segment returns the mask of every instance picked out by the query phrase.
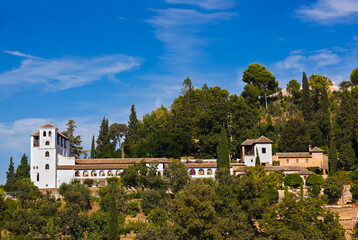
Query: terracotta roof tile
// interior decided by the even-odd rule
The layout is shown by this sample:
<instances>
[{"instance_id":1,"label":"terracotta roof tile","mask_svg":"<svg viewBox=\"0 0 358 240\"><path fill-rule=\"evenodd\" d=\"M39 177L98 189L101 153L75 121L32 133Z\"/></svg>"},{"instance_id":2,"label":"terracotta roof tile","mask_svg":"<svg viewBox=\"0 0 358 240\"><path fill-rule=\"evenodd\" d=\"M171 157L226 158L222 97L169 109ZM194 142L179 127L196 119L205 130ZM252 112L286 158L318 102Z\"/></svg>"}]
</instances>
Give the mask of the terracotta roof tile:
<instances>
[{"instance_id":1,"label":"terracotta roof tile","mask_svg":"<svg viewBox=\"0 0 358 240\"><path fill-rule=\"evenodd\" d=\"M301 175L308 175L313 174L312 172L303 167L299 166L266 166L265 168L268 172L279 171L281 170L286 171L292 171L296 172ZM240 167L235 170L235 172L243 173L249 168L247 167Z\"/></svg>"},{"instance_id":2,"label":"terracotta roof tile","mask_svg":"<svg viewBox=\"0 0 358 240\"><path fill-rule=\"evenodd\" d=\"M49 123L47 123L39 127L42 128L47 128L52 127L50 128L54 127L55 127L55 126Z\"/></svg>"},{"instance_id":3,"label":"terracotta roof tile","mask_svg":"<svg viewBox=\"0 0 358 240\"><path fill-rule=\"evenodd\" d=\"M33 136L39 136L39 131L36 132L30 135Z\"/></svg>"},{"instance_id":4,"label":"terracotta roof tile","mask_svg":"<svg viewBox=\"0 0 358 240\"><path fill-rule=\"evenodd\" d=\"M276 155L280 158L312 158L312 155L308 152L285 152L283 153L276 153Z\"/></svg>"},{"instance_id":5,"label":"terracotta roof tile","mask_svg":"<svg viewBox=\"0 0 358 240\"><path fill-rule=\"evenodd\" d=\"M325 151L317 147L314 147L313 150L312 148L310 152L323 152Z\"/></svg>"},{"instance_id":6,"label":"terracotta roof tile","mask_svg":"<svg viewBox=\"0 0 358 240\"><path fill-rule=\"evenodd\" d=\"M87 165L85 164L94 165L113 164L130 164L134 162L138 163L143 160L148 163L153 162L166 163L170 163L171 161L170 159L164 158L117 158L106 158L100 159L101 158L97 158L93 159L75 159L76 165Z\"/></svg>"},{"instance_id":7,"label":"terracotta roof tile","mask_svg":"<svg viewBox=\"0 0 358 240\"><path fill-rule=\"evenodd\" d=\"M254 143L273 143L273 141L264 136L262 136L254 141L256 142Z\"/></svg>"},{"instance_id":8,"label":"terracotta roof tile","mask_svg":"<svg viewBox=\"0 0 358 240\"><path fill-rule=\"evenodd\" d=\"M65 135L58 131L57 134L58 134L63 137L69 140L69 138Z\"/></svg>"},{"instance_id":9,"label":"terracotta roof tile","mask_svg":"<svg viewBox=\"0 0 358 240\"><path fill-rule=\"evenodd\" d=\"M253 144L255 140L256 139L246 139L241 145L245 146L249 146L253 145Z\"/></svg>"}]
</instances>

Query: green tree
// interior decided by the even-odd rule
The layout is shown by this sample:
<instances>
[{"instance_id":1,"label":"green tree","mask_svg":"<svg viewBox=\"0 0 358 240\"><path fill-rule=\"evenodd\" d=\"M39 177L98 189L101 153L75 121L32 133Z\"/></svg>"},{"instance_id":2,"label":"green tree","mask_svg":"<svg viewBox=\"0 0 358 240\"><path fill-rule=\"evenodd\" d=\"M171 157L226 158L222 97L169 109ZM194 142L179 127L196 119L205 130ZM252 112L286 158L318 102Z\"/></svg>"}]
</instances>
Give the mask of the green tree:
<instances>
[{"instance_id":1,"label":"green tree","mask_svg":"<svg viewBox=\"0 0 358 240\"><path fill-rule=\"evenodd\" d=\"M260 157L259 156L258 150L256 147L256 153L255 166L257 166L261 165Z\"/></svg>"},{"instance_id":2,"label":"green tree","mask_svg":"<svg viewBox=\"0 0 358 240\"><path fill-rule=\"evenodd\" d=\"M308 122L312 120L313 108L312 101L310 95L309 83L306 75L304 71L303 73L302 82L302 111L304 119Z\"/></svg>"},{"instance_id":3,"label":"green tree","mask_svg":"<svg viewBox=\"0 0 358 240\"><path fill-rule=\"evenodd\" d=\"M92 159L96 157L96 153L95 140L94 136L93 134L91 146L90 158Z\"/></svg>"},{"instance_id":4,"label":"green tree","mask_svg":"<svg viewBox=\"0 0 358 240\"><path fill-rule=\"evenodd\" d=\"M306 186L309 186L309 192L314 195L312 196L317 196L319 195L321 191L321 187L324 183L325 181L322 175L316 174L311 174L313 175L309 175L306 180Z\"/></svg>"},{"instance_id":5,"label":"green tree","mask_svg":"<svg viewBox=\"0 0 358 240\"><path fill-rule=\"evenodd\" d=\"M28 163L28 159L26 155L24 154L23 154L20 165L18 165L16 172L16 179L17 181L21 180L25 178L30 178L30 165Z\"/></svg>"},{"instance_id":6,"label":"green tree","mask_svg":"<svg viewBox=\"0 0 358 240\"><path fill-rule=\"evenodd\" d=\"M165 178L168 183L168 186L174 194L180 191L185 185L189 183L190 179L190 175L189 174L188 169L184 164L179 161L174 161L169 164L169 165L167 170L165 170L164 175Z\"/></svg>"},{"instance_id":7,"label":"green tree","mask_svg":"<svg viewBox=\"0 0 358 240\"><path fill-rule=\"evenodd\" d=\"M148 217L151 222L155 225L158 226L163 227L167 225L167 221L169 218L167 213L164 209L156 208L150 212L150 213Z\"/></svg>"},{"instance_id":8,"label":"green tree","mask_svg":"<svg viewBox=\"0 0 358 240\"><path fill-rule=\"evenodd\" d=\"M91 192L87 185L78 183L72 183L68 184L66 183L62 183L59 189L59 193L64 197L67 206L74 205L82 211L88 210L91 209Z\"/></svg>"},{"instance_id":9,"label":"green tree","mask_svg":"<svg viewBox=\"0 0 358 240\"><path fill-rule=\"evenodd\" d=\"M344 90L341 94L341 105L340 105L337 117L337 122L339 126L339 129L337 133L337 141L339 145L339 166L341 169L350 170L355 163L355 155L352 142L353 138L354 128L354 121L352 117L353 115L352 100L350 92L348 90Z\"/></svg>"},{"instance_id":10,"label":"green tree","mask_svg":"<svg viewBox=\"0 0 358 240\"><path fill-rule=\"evenodd\" d=\"M333 203L337 201L341 195L341 194L343 190L343 183L335 177L329 176L326 180L325 184L324 185L324 192L328 197L329 202Z\"/></svg>"},{"instance_id":11,"label":"green tree","mask_svg":"<svg viewBox=\"0 0 358 240\"><path fill-rule=\"evenodd\" d=\"M332 138L330 142L330 147L328 152L329 166L329 171L330 175L333 175L337 170L337 151L335 142Z\"/></svg>"},{"instance_id":12,"label":"green tree","mask_svg":"<svg viewBox=\"0 0 358 240\"><path fill-rule=\"evenodd\" d=\"M4 185L4 189L8 195L14 196L16 191L17 186L16 181L16 175L14 167L13 158L11 156L10 160L10 163L8 169L8 170L6 173L6 184Z\"/></svg>"},{"instance_id":13,"label":"green tree","mask_svg":"<svg viewBox=\"0 0 358 240\"><path fill-rule=\"evenodd\" d=\"M285 175L287 176L285 178L284 181L285 186L296 187L296 188L302 185L303 183L303 181L301 177L296 173L292 174Z\"/></svg>"},{"instance_id":14,"label":"green tree","mask_svg":"<svg viewBox=\"0 0 358 240\"><path fill-rule=\"evenodd\" d=\"M67 125L66 131L62 132L70 141L70 149L71 155L77 158L78 158L84 153L83 148L81 145L82 142L81 137L80 135L75 136L74 133L76 127L74 120L70 119L66 125Z\"/></svg>"},{"instance_id":15,"label":"green tree","mask_svg":"<svg viewBox=\"0 0 358 240\"><path fill-rule=\"evenodd\" d=\"M350 80L353 85L356 86L358 85L358 67L354 69L353 70L350 75Z\"/></svg>"},{"instance_id":16,"label":"green tree","mask_svg":"<svg viewBox=\"0 0 358 240\"><path fill-rule=\"evenodd\" d=\"M128 129L127 125L126 124L114 123L110 126L109 133L109 134L116 144L118 143L118 146L120 150L121 148L122 158L124 158L124 144L121 142L127 133Z\"/></svg>"},{"instance_id":17,"label":"green tree","mask_svg":"<svg viewBox=\"0 0 358 240\"><path fill-rule=\"evenodd\" d=\"M293 79L292 80L291 79L287 85L286 89L292 96L294 104L296 104L300 102L301 94L301 86L299 82L297 80Z\"/></svg>"},{"instance_id":18,"label":"green tree","mask_svg":"<svg viewBox=\"0 0 358 240\"><path fill-rule=\"evenodd\" d=\"M258 63L253 63L248 66L248 69L245 70L243 74L243 81L246 83L251 84L256 87L257 87L260 93L261 98L263 98L265 103L265 107L267 110L267 96L273 93L278 90L278 81L276 81L274 75L273 77L272 73L267 70L265 66L262 66Z\"/></svg>"},{"instance_id":19,"label":"green tree","mask_svg":"<svg viewBox=\"0 0 358 240\"><path fill-rule=\"evenodd\" d=\"M106 120L105 116L102 121L96 143L97 143L96 152L96 156L97 158L101 158L112 157L112 154L114 150L114 145L112 142L111 144L109 130L109 123L107 118Z\"/></svg>"},{"instance_id":20,"label":"green tree","mask_svg":"<svg viewBox=\"0 0 358 240\"><path fill-rule=\"evenodd\" d=\"M220 135L220 139L219 144L217 148L217 167L218 169L223 168L229 168L230 166L229 158L228 145L227 135L226 131L224 127L223 126Z\"/></svg>"},{"instance_id":21,"label":"green tree","mask_svg":"<svg viewBox=\"0 0 358 240\"><path fill-rule=\"evenodd\" d=\"M109 183L108 190L109 207L108 209L109 213L108 228L108 239L115 239L113 240L119 239L119 224L118 220L119 216L117 201L116 197L118 192L117 189L118 189L117 184L114 180Z\"/></svg>"},{"instance_id":22,"label":"green tree","mask_svg":"<svg viewBox=\"0 0 358 240\"><path fill-rule=\"evenodd\" d=\"M134 157L136 156L135 149L136 144L139 139L138 132L138 121L136 112L134 103L131 107L131 112L129 118L127 134L126 133L125 141L126 149L130 150L127 152L129 153Z\"/></svg>"},{"instance_id":23,"label":"green tree","mask_svg":"<svg viewBox=\"0 0 358 240\"><path fill-rule=\"evenodd\" d=\"M309 126L308 125L302 118L297 117L292 119L291 119L284 123L280 136L278 144L278 150L282 152L304 152L308 150L308 146L310 143L310 139L308 130Z\"/></svg>"}]
</instances>

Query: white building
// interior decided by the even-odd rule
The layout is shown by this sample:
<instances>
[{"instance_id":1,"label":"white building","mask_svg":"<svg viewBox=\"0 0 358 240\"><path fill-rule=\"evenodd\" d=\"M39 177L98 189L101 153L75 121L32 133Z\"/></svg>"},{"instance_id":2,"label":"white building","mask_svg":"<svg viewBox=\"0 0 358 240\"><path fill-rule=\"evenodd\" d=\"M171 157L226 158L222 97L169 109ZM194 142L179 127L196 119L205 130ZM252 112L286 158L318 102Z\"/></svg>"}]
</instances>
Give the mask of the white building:
<instances>
[{"instance_id":1,"label":"white building","mask_svg":"<svg viewBox=\"0 0 358 240\"><path fill-rule=\"evenodd\" d=\"M248 139L244 141L241 145L242 149L241 150L241 162L245 164L247 166L255 166L255 164L257 153L259 156L261 165L272 165L272 143L274 142L264 136L259 137L261 138L255 139Z\"/></svg>"}]
</instances>

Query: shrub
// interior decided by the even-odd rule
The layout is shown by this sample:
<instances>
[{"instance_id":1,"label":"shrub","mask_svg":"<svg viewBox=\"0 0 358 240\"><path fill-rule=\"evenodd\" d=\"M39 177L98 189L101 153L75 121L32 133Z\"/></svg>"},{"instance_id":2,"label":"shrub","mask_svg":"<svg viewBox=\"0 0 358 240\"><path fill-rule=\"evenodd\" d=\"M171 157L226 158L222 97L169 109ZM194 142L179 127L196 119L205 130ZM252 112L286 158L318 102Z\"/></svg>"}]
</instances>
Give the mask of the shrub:
<instances>
[{"instance_id":1,"label":"shrub","mask_svg":"<svg viewBox=\"0 0 358 240\"><path fill-rule=\"evenodd\" d=\"M132 217L136 217L136 216L140 209L139 204L136 200L133 200L129 202L128 211L128 212L131 216Z\"/></svg>"},{"instance_id":2,"label":"shrub","mask_svg":"<svg viewBox=\"0 0 358 240\"><path fill-rule=\"evenodd\" d=\"M321 176L323 175L313 174L308 176L306 181L306 185L309 186L319 185L319 186L323 185L325 181L323 177Z\"/></svg>"},{"instance_id":3,"label":"shrub","mask_svg":"<svg viewBox=\"0 0 358 240\"><path fill-rule=\"evenodd\" d=\"M89 187L92 187L94 182L92 179L87 179L83 182Z\"/></svg>"},{"instance_id":4,"label":"shrub","mask_svg":"<svg viewBox=\"0 0 358 240\"><path fill-rule=\"evenodd\" d=\"M279 195L278 191L276 189L272 188L269 188L265 189L262 193L262 197L267 200L270 205L278 203Z\"/></svg>"},{"instance_id":5,"label":"shrub","mask_svg":"<svg viewBox=\"0 0 358 240\"><path fill-rule=\"evenodd\" d=\"M358 185L353 185L350 190L350 191L352 195L352 197L355 203L358 199Z\"/></svg>"},{"instance_id":6,"label":"shrub","mask_svg":"<svg viewBox=\"0 0 358 240\"><path fill-rule=\"evenodd\" d=\"M335 177L328 177L324 185L324 192L327 196L330 203L333 203L337 201L341 195L341 194L343 190L343 184L340 180Z\"/></svg>"},{"instance_id":7,"label":"shrub","mask_svg":"<svg viewBox=\"0 0 358 240\"><path fill-rule=\"evenodd\" d=\"M289 174L285 177L284 182L285 186L295 187L296 188L302 185L303 183L303 181L301 177L296 173L292 174Z\"/></svg>"},{"instance_id":8,"label":"shrub","mask_svg":"<svg viewBox=\"0 0 358 240\"><path fill-rule=\"evenodd\" d=\"M272 165L275 166L280 166L280 161L272 161Z\"/></svg>"},{"instance_id":9,"label":"shrub","mask_svg":"<svg viewBox=\"0 0 358 240\"><path fill-rule=\"evenodd\" d=\"M322 169L321 169L317 166L315 167L307 167L308 170L315 173L316 174L322 174Z\"/></svg>"},{"instance_id":10,"label":"shrub","mask_svg":"<svg viewBox=\"0 0 358 240\"><path fill-rule=\"evenodd\" d=\"M167 221L169 218L166 211L163 209L158 208L154 209L150 212L148 217L149 217L150 222L157 226L166 226Z\"/></svg>"},{"instance_id":11,"label":"shrub","mask_svg":"<svg viewBox=\"0 0 358 240\"><path fill-rule=\"evenodd\" d=\"M143 200L142 198L141 205L143 210L146 215L148 215L152 209L165 207L165 205L162 200L165 196L165 192L164 191L156 190L147 190L142 193Z\"/></svg>"}]
</instances>

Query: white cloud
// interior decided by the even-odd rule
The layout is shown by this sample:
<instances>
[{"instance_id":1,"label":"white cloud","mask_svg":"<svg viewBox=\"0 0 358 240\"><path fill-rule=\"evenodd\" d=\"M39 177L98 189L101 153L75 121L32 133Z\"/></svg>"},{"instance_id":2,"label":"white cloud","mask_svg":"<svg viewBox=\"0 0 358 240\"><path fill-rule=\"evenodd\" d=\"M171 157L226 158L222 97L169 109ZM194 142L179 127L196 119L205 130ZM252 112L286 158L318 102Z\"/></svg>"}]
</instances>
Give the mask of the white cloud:
<instances>
[{"instance_id":1,"label":"white cloud","mask_svg":"<svg viewBox=\"0 0 358 240\"><path fill-rule=\"evenodd\" d=\"M224 12L204 13L190 9L178 9L170 8L163 10L153 10L157 13L152 19L146 20L156 28L155 34L156 38L165 44L165 54L164 58L169 62L177 66L178 61L189 66L192 61L194 61L194 57L202 54L203 45L207 44L211 40L207 39L203 39L200 35L204 25L216 23L217 21L224 20L228 20L237 14L230 12Z\"/></svg>"},{"instance_id":2,"label":"white cloud","mask_svg":"<svg viewBox=\"0 0 358 240\"><path fill-rule=\"evenodd\" d=\"M141 59L119 54L107 55L95 57L65 57L53 59L45 59L35 57L15 51L6 51L7 53L18 56L27 57L21 63L19 67L0 74L0 86L2 90L8 92L10 88L12 90L26 87L30 87L34 85L39 85L46 91L57 91L85 85L95 81L106 79L113 79L116 74L138 67L142 61ZM0 95L3 93L1 90Z\"/></svg>"},{"instance_id":3,"label":"white cloud","mask_svg":"<svg viewBox=\"0 0 358 240\"><path fill-rule=\"evenodd\" d=\"M290 55L283 60L278 62L275 64L277 69L281 70L281 69L285 70L290 69L300 72L304 71L308 66L314 66L323 67L332 65L336 65L339 61L338 55L329 49L324 49L316 51L310 52L302 50L298 50L290 52Z\"/></svg>"},{"instance_id":4,"label":"white cloud","mask_svg":"<svg viewBox=\"0 0 358 240\"><path fill-rule=\"evenodd\" d=\"M28 58L37 58L38 60L38 57L27 54L22 53L18 51L16 51L4 50L5 53L16 56Z\"/></svg>"},{"instance_id":5,"label":"white cloud","mask_svg":"<svg viewBox=\"0 0 358 240\"><path fill-rule=\"evenodd\" d=\"M309 6L303 6L296 11L299 17L304 18L302 19L308 20L315 21L319 23L328 24L338 22L346 22L350 20L354 20L357 19L358 9L358 0L318 0L317 2L312 4Z\"/></svg>"},{"instance_id":6,"label":"white cloud","mask_svg":"<svg viewBox=\"0 0 358 240\"><path fill-rule=\"evenodd\" d=\"M184 4L193 5L206 9L211 9L209 10L216 9L228 9L234 6L236 1L232 0L188 0L166 0L166 2L176 4Z\"/></svg>"}]
</instances>

